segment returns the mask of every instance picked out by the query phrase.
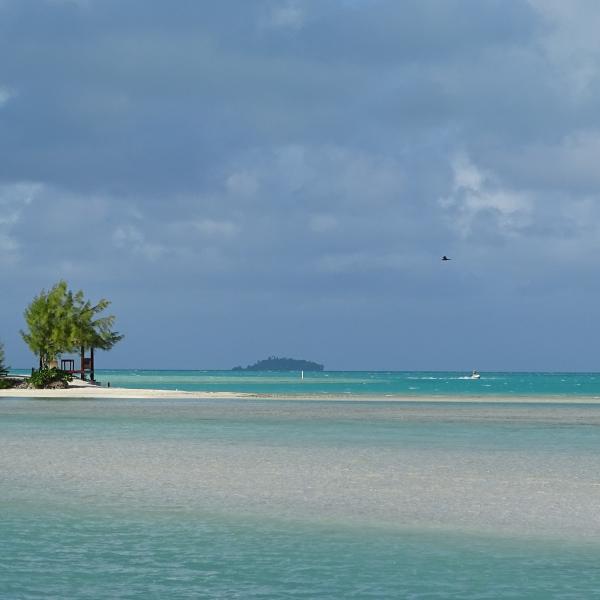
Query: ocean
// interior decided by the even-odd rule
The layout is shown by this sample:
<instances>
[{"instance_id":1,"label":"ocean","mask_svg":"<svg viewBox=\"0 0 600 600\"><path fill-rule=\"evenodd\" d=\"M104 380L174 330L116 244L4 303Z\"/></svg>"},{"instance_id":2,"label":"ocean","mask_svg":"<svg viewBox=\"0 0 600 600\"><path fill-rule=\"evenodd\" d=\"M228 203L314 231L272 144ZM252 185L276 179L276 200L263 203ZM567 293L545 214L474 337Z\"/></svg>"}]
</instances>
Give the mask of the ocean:
<instances>
[{"instance_id":1,"label":"ocean","mask_svg":"<svg viewBox=\"0 0 600 600\"><path fill-rule=\"evenodd\" d=\"M389 371L305 372L303 380L298 372L181 371L140 370L98 370L96 377L105 385L109 382L114 386L133 388L152 388L195 391L229 391L247 393L284 395L382 397L411 396L595 396L600 398L600 373L481 372L481 379L470 379L471 372L395 372Z\"/></svg>"},{"instance_id":2,"label":"ocean","mask_svg":"<svg viewBox=\"0 0 600 600\"><path fill-rule=\"evenodd\" d=\"M237 377L243 391L298 394L298 398L104 400L0 399L0 598L132 598L600 598L600 405L581 402L565 389L584 388L579 396L594 396L595 375L497 374L497 395L522 394L532 380L544 383L536 394L564 396L565 401L551 404L534 398L520 403L390 401L386 394L399 395L402 386L463 389L487 380L468 381L441 374L305 374L304 383L291 374L268 375L197 372L155 372L104 372L99 377L115 386L216 389ZM311 390L322 398L299 399L313 375L319 380ZM210 377L215 387L204 387Z\"/></svg>"}]
</instances>

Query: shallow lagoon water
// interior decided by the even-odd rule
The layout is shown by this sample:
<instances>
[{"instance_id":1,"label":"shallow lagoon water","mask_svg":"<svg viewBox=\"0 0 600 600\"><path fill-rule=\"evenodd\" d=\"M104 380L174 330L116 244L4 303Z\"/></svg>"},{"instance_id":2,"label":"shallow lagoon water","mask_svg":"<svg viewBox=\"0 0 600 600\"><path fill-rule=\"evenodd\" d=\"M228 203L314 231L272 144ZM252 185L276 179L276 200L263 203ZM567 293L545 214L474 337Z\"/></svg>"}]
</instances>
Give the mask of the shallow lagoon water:
<instances>
[{"instance_id":1,"label":"shallow lagoon water","mask_svg":"<svg viewBox=\"0 0 600 600\"><path fill-rule=\"evenodd\" d=\"M460 597L465 598L589 598L600 593L600 434L600 407L589 405L516 405L230 400L9 400L0 400L0 570L0 597L15 598L232 598Z\"/></svg>"}]
</instances>

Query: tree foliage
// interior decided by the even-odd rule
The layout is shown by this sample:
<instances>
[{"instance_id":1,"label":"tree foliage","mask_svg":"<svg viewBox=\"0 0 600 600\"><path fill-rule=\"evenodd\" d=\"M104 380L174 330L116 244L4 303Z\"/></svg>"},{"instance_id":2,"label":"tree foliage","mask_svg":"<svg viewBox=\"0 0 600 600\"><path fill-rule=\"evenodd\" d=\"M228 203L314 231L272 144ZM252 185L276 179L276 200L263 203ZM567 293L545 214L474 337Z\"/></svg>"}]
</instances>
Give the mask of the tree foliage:
<instances>
[{"instance_id":1,"label":"tree foliage","mask_svg":"<svg viewBox=\"0 0 600 600\"><path fill-rule=\"evenodd\" d=\"M110 350L124 336L112 330L116 319L115 315L103 316L98 316L110 305L110 301L102 298L96 305L84 299L83 294L80 290L73 296L74 300L75 312L74 328L72 334L72 339L77 347L92 348L97 348L103 350Z\"/></svg>"},{"instance_id":2,"label":"tree foliage","mask_svg":"<svg viewBox=\"0 0 600 600\"><path fill-rule=\"evenodd\" d=\"M104 298L95 304L86 299L82 291L72 292L65 281L60 281L48 291L42 290L26 309L24 315L28 330L20 332L29 349L40 358L40 367L45 368L62 353L76 351L81 348L96 348L107 350L113 347L123 336L112 330L115 320L114 316L99 316L111 303Z\"/></svg>"},{"instance_id":3,"label":"tree foliage","mask_svg":"<svg viewBox=\"0 0 600 600\"><path fill-rule=\"evenodd\" d=\"M73 307L70 301L66 282L60 281L47 292L43 290L35 297L24 313L25 320L28 328L27 332L21 331L21 335L33 353L40 357L40 367L44 368L62 352L70 351L72 347L71 340L72 335L71 330L73 326Z\"/></svg>"}]
</instances>

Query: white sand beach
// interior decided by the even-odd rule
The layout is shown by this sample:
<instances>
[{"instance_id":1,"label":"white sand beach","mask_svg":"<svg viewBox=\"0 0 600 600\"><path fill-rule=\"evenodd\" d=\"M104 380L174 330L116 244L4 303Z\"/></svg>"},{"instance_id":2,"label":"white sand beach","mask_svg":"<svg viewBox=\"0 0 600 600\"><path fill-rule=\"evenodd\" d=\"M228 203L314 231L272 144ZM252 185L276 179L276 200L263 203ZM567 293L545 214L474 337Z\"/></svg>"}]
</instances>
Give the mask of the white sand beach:
<instances>
[{"instance_id":1,"label":"white sand beach","mask_svg":"<svg viewBox=\"0 0 600 600\"><path fill-rule=\"evenodd\" d=\"M246 394L229 392L187 391L151 389L135 389L115 387L103 387L79 380L73 380L67 389L0 389L0 398L6 397L17 398L21 397L28 398L103 398L126 399L165 398L188 398L192 399L203 398L237 398L252 395Z\"/></svg>"}]
</instances>

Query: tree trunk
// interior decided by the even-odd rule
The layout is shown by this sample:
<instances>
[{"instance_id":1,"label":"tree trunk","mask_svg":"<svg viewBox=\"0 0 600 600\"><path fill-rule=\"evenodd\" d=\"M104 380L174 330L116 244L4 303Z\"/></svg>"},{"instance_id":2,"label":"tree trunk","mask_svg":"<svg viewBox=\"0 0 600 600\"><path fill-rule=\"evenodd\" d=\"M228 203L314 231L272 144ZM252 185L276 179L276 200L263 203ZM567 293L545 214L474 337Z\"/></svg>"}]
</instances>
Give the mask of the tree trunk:
<instances>
[{"instance_id":1,"label":"tree trunk","mask_svg":"<svg viewBox=\"0 0 600 600\"><path fill-rule=\"evenodd\" d=\"M90 377L91 381L95 381L95 374L94 369L95 371L94 360L94 347L90 347L90 366L91 372Z\"/></svg>"},{"instance_id":2,"label":"tree trunk","mask_svg":"<svg viewBox=\"0 0 600 600\"><path fill-rule=\"evenodd\" d=\"M85 347L81 345L80 351L81 367L80 365L81 371L81 379L85 381Z\"/></svg>"}]
</instances>

